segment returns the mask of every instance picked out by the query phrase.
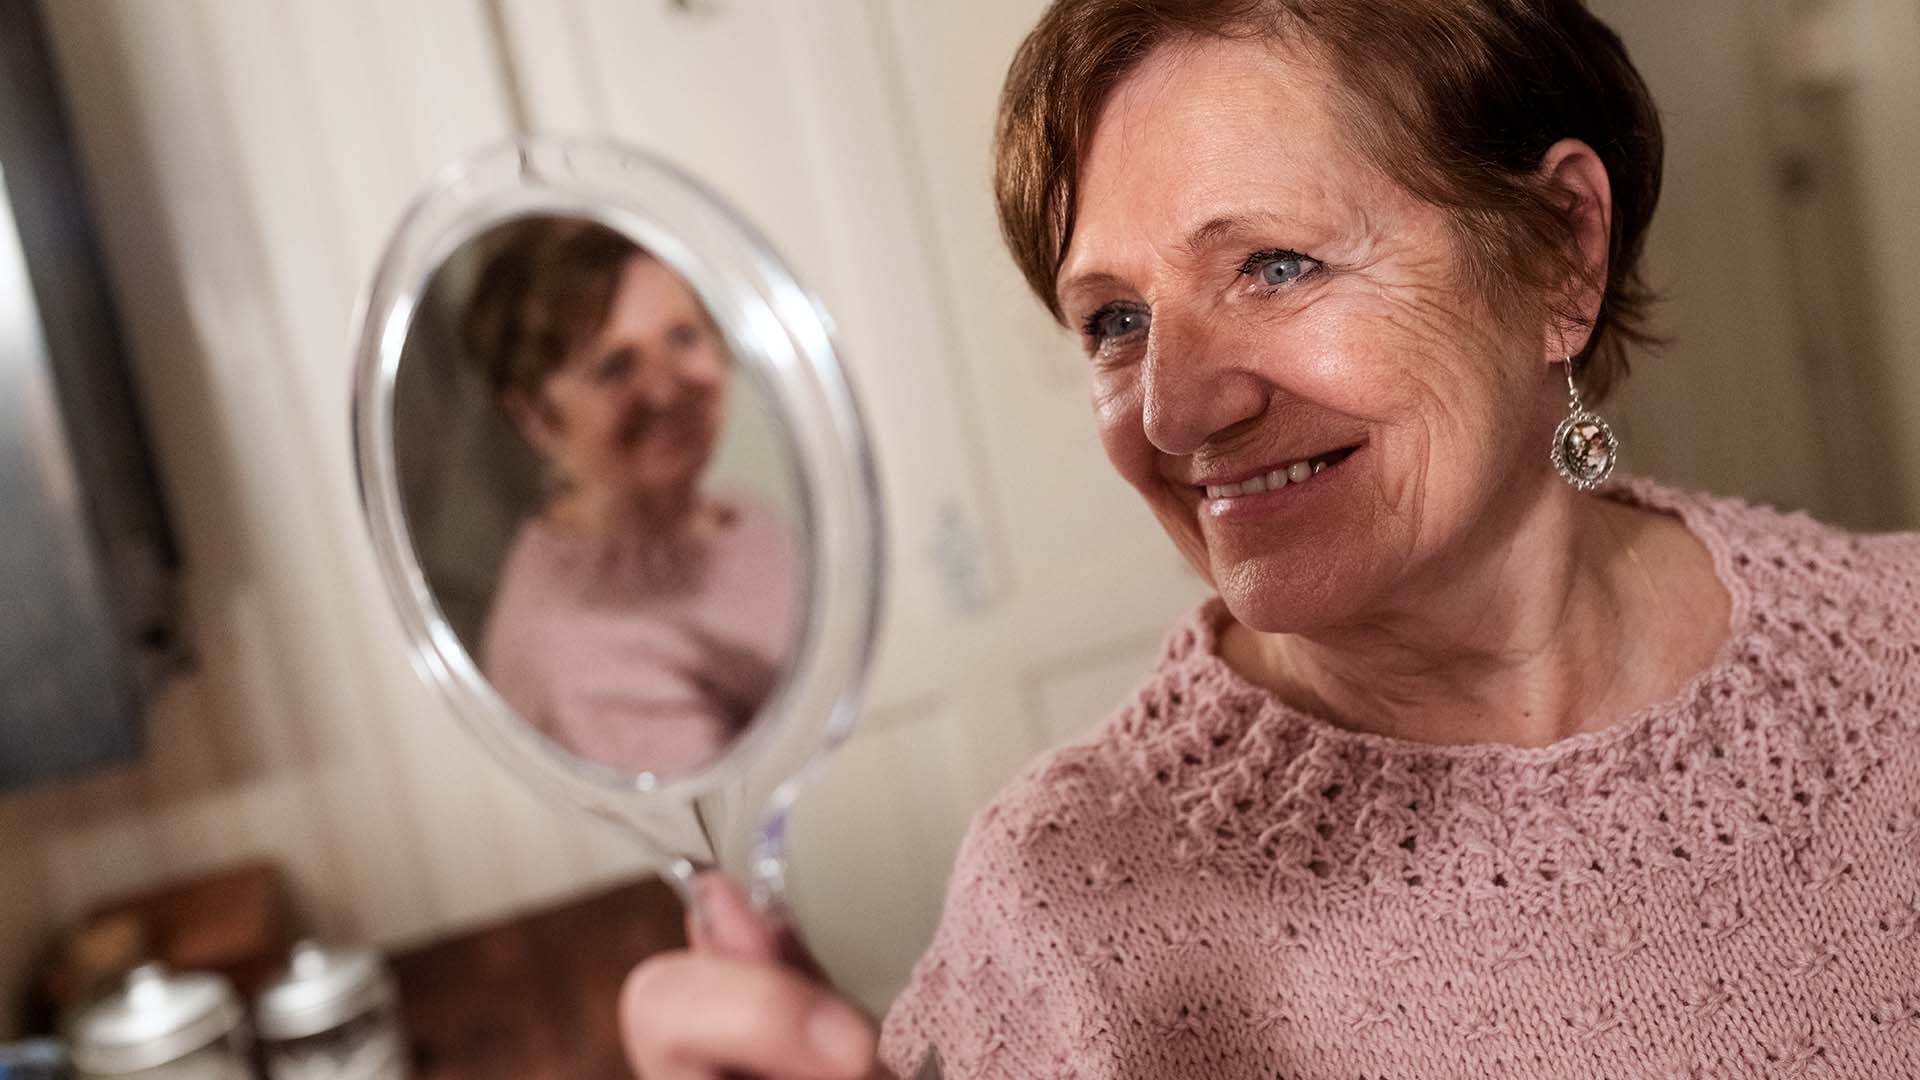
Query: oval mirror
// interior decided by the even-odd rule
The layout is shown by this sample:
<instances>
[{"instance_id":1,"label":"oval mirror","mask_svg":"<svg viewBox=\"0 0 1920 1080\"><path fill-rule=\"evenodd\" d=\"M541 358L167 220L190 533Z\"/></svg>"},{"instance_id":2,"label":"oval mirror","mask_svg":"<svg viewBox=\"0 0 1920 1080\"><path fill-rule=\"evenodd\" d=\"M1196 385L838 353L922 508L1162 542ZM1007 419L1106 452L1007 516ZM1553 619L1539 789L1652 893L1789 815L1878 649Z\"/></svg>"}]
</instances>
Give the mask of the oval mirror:
<instances>
[{"instance_id":1,"label":"oval mirror","mask_svg":"<svg viewBox=\"0 0 1920 1080\"><path fill-rule=\"evenodd\" d=\"M879 506L864 432L823 312L752 228L690 178L643 152L605 142L538 139L493 148L446 170L410 208L390 242L362 307L354 395L356 451L371 537L418 666L480 738L520 775L631 828L683 882L697 863L730 862L770 898L784 875L783 820L806 766L848 732L872 642L881 584Z\"/></svg>"}]
</instances>

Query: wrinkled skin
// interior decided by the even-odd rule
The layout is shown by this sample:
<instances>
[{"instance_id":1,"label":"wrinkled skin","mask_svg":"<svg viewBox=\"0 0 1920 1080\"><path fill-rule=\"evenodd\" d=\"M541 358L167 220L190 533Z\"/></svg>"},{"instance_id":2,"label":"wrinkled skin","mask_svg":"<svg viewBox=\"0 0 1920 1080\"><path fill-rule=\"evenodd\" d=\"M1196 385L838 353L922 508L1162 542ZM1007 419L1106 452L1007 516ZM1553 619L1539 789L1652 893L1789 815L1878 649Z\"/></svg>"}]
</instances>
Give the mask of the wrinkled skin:
<instances>
[{"instance_id":1,"label":"wrinkled skin","mask_svg":"<svg viewBox=\"0 0 1920 1080\"><path fill-rule=\"evenodd\" d=\"M1216 40L1162 48L1123 81L1105 107L1084 157L1075 227L1057 280L1063 313L1087 350L1095 416L1109 461L1142 495L1184 557L1220 592L1235 620L1222 634L1228 663L1285 699L1348 726L1428 741L1550 742L1662 697L1706 663L1725 627L1726 599L1699 544L1673 520L1572 491L1550 470L1545 449L1565 408L1564 358L1584 350L1600 293L1578 279L1516 308L1494 310L1445 210L1417 199L1386 176L1349 138L1325 71L1309 53L1266 43ZM1578 257L1604 275L1611 199L1607 173L1590 147L1565 139L1547 150L1540 169L1577 206ZM1253 507L1228 508L1205 488L1350 448L1352 456ZM1679 618L1660 596L1686 596L1705 617Z\"/></svg>"},{"instance_id":2,"label":"wrinkled skin","mask_svg":"<svg viewBox=\"0 0 1920 1080\"><path fill-rule=\"evenodd\" d=\"M1543 452L1563 398L1550 392L1563 345L1548 343L1544 317L1489 312L1470 279L1445 212L1401 190L1353 147L1329 107L1318 68L1254 44L1211 43L1158 53L1110 101L1089 148L1073 238L1060 276L1065 317L1077 329L1106 304L1139 304L1150 311L1143 329L1090 344L1093 397L1102 441L1114 466L1144 497L1185 557L1220 590L1238 619L1259 631L1308 630L1360 617L1403 585L1442 573L1446 560L1511 530L1516 507L1550 483ZM1320 501L1310 511L1236 523L1210 515L1196 480L1243 474L1357 443L1339 498ZM1270 285L1259 272L1288 277L1263 252L1306 255L1291 281ZM1188 242L1197 229L1230 217L1240 223Z\"/></svg>"},{"instance_id":3,"label":"wrinkled skin","mask_svg":"<svg viewBox=\"0 0 1920 1080\"><path fill-rule=\"evenodd\" d=\"M1493 311L1472 286L1442 213L1399 190L1349 145L1312 59L1254 43L1216 42L1158 51L1118 87L1094 132L1081 175L1081 206L1059 281L1069 325L1096 324L1105 340L1088 342L1094 413L1109 460L1146 500L1179 550L1220 591L1234 619L1222 632L1222 658L1247 678L1340 724L1429 741L1545 743L1671 692L1710 658L1726 628L1727 600L1700 545L1672 520L1571 491L1547 467L1546 445L1566 400L1559 359L1585 348L1586 325L1545 312L1598 310L1591 289L1529 311ZM866 1057L832 1073L808 1056L799 1019L822 992L771 962L742 966L739 950L699 949L649 962L631 984L622 1012L635 1061L661 1063L663 1076L717 1077L723 1068L760 1066L769 1076L858 1076ZM1353 445L1359 451L1258 512L1217 511L1200 486ZM1609 208L1606 173L1589 148L1569 140L1554 145L1540 167L1579 201L1583 251L1603 261Z\"/></svg>"}]
</instances>

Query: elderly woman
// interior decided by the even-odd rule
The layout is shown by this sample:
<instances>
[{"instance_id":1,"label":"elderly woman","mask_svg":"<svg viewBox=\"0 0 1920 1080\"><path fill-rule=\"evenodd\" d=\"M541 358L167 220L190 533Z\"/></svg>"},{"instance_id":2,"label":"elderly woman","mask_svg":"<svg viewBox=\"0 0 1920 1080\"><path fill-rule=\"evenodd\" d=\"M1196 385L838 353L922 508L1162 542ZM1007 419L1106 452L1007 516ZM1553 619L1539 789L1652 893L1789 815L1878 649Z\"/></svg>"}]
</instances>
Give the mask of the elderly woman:
<instances>
[{"instance_id":1,"label":"elderly woman","mask_svg":"<svg viewBox=\"0 0 1920 1080\"><path fill-rule=\"evenodd\" d=\"M935 1057L947 1077L1642 1077L1920 1074L1920 540L1848 536L1806 520L1640 481L1602 485L1616 447L1592 407L1625 375L1625 345L1645 334L1639 255L1660 182L1661 140L1654 107L1616 37L1574 0L1058 0L1018 53L1001 105L995 190L1009 247L1040 298L1081 337L1106 454L1217 593L1173 630L1145 685L1092 737L1035 763L974 820L955 869L940 930L878 1034L877 1058L904 1077ZM828 992L773 964L769 930L713 879L694 950L640 968L624 1002L631 1051L649 1080L748 1069L775 1077L856 1077L873 1065L876 1036Z\"/></svg>"},{"instance_id":2,"label":"elderly woman","mask_svg":"<svg viewBox=\"0 0 1920 1080\"><path fill-rule=\"evenodd\" d=\"M523 717L576 756L627 772L687 773L716 758L756 713L788 651L799 577L790 540L774 509L747 494L714 491L705 476L723 430L732 363L721 335L698 298L672 270L614 229L583 220L537 218L508 226L483 267L464 318L464 336L502 408L541 460L551 488L543 504L521 524L504 561L483 632L481 663L495 687Z\"/></svg>"}]
</instances>

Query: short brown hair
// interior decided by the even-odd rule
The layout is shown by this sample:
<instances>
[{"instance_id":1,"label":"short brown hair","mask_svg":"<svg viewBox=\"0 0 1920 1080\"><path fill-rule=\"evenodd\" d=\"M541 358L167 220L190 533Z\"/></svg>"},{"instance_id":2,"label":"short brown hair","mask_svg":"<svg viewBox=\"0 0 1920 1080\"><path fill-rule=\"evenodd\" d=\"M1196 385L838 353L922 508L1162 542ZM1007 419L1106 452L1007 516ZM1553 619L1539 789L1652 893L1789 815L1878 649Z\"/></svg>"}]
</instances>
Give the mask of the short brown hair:
<instances>
[{"instance_id":1,"label":"short brown hair","mask_svg":"<svg viewBox=\"0 0 1920 1080\"><path fill-rule=\"evenodd\" d=\"M1100 109L1123 78L1162 45L1208 37L1304 40L1329 62L1351 114L1362 153L1415 196L1448 210L1474 282L1500 311L1536 303L1587 270L1577 254L1571 205L1539 172L1545 151L1561 138L1580 138L1598 153L1612 184L1612 226L1602 301L1582 360L1587 397L1599 401L1627 373L1627 345L1656 343L1647 322L1654 296L1642 276L1640 253L1661 186L1663 138L1652 97L1616 35L1575 0L1055 0L1013 59L1001 100L995 143L995 192L1003 236L1029 284L1056 317L1064 318L1053 286L1074 229L1077 173Z\"/></svg>"},{"instance_id":2,"label":"short brown hair","mask_svg":"<svg viewBox=\"0 0 1920 1080\"><path fill-rule=\"evenodd\" d=\"M617 230L588 219L530 217L499 226L483 241L488 249L461 321L461 336L468 355L484 374L496 398L515 391L537 401L543 381L604 328L623 270L631 259L648 253Z\"/></svg>"}]
</instances>

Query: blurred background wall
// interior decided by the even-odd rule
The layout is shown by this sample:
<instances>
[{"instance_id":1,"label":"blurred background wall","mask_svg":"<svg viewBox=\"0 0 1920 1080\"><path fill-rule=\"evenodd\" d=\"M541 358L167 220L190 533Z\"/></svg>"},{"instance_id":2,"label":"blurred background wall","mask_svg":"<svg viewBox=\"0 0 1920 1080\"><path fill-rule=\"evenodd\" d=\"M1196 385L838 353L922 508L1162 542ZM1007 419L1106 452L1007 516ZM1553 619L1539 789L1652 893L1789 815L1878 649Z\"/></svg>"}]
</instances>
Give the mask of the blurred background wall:
<instances>
[{"instance_id":1,"label":"blurred background wall","mask_svg":"<svg viewBox=\"0 0 1920 1080\"><path fill-rule=\"evenodd\" d=\"M867 724L804 799L796 866L799 916L832 970L869 1002L883 1004L932 928L951 855L969 816L1023 760L1095 723L1145 670L1163 629L1201 589L1099 454L1075 346L1029 298L999 246L986 184L992 108L1006 63L1040 0L496 0L96 0L45 4L140 385L189 564L188 611L197 665L150 710L150 751L141 766L0 800L0 975L16 984L38 943L101 896L253 854L279 859L323 932L393 944L419 940L644 871L640 856L598 825L535 800L468 742L410 668L367 549L352 488L346 401L351 306L404 202L441 162L519 129L611 132L680 160L749 212L833 311L873 424L891 516L895 585ZM1639 363L1621 423L1632 469L1880 528L1913 523L1920 503L1920 313L1908 283L1920 278L1920 128L1920 7L1907 0L1748 0L1738 3L1596 0L1627 40L1667 114L1670 172L1650 254L1673 347Z\"/></svg>"}]
</instances>

